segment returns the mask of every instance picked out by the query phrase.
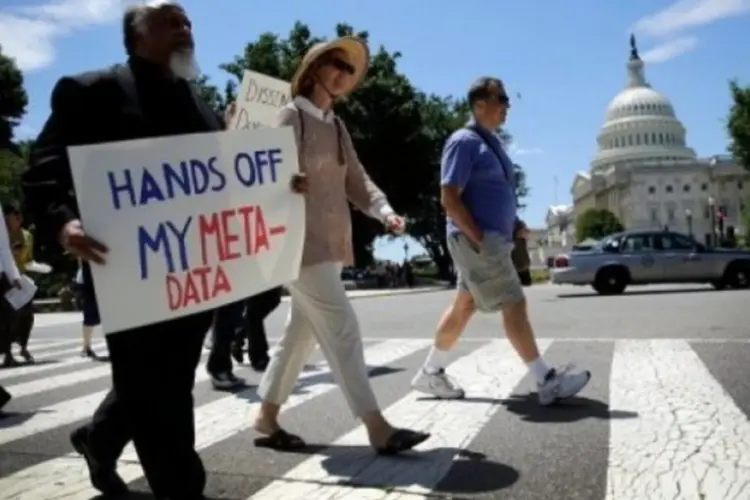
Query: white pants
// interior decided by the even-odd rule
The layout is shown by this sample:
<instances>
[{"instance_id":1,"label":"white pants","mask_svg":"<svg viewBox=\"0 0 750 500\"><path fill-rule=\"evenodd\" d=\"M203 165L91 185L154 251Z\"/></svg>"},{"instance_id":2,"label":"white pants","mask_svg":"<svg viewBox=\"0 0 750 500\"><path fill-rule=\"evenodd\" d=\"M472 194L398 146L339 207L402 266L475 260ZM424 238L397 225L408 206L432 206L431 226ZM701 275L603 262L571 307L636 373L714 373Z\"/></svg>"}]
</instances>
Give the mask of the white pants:
<instances>
[{"instance_id":1,"label":"white pants","mask_svg":"<svg viewBox=\"0 0 750 500\"><path fill-rule=\"evenodd\" d=\"M361 417L368 413L379 409L368 378L359 324L340 277L342 265L328 262L302 268L298 280L288 286L291 296L291 304L284 334L271 355L271 359L257 391L265 402L282 405L291 393L317 342L330 366L334 379L342 390L349 406L356 417Z\"/></svg>"}]
</instances>

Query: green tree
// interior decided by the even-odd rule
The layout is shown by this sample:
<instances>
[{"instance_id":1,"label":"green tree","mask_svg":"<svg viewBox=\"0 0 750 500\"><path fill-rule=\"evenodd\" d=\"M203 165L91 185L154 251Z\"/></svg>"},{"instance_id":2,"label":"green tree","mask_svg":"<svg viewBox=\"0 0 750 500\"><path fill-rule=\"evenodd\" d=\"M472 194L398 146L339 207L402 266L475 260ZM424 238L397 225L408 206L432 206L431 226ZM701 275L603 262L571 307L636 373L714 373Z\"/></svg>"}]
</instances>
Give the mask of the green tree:
<instances>
[{"instance_id":1,"label":"green tree","mask_svg":"<svg viewBox=\"0 0 750 500\"><path fill-rule=\"evenodd\" d=\"M738 163L742 165L745 169L750 170L750 86L741 87L735 80L730 83L730 90L732 98L732 105L727 122L727 128L730 138L730 144L729 149Z\"/></svg>"},{"instance_id":2,"label":"green tree","mask_svg":"<svg viewBox=\"0 0 750 500\"><path fill-rule=\"evenodd\" d=\"M218 113L222 115L229 101L227 99L233 96L232 91L235 87L228 81L223 94L215 85L211 84L207 75L202 75L193 82L197 88L201 98Z\"/></svg>"},{"instance_id":3,"label":"green tree","mask_svg":"<svg viewBox=\"0 0 750 500\"><path fill-rule=\"evenodd\" d=\"M0 202L8 202L21 199L20 178L21 173L25 168L25 161L17 153L7 149L0 149Z\"/></svg>"},{"instance_id":4,"label":"green tree","mask_svg":"<svg viewBox=\"0 0 750 500\"><path fill-rule=\"evenodd\" d=\"M17 151L12 142L13 134L13 128L18 125L25 112L28 101L28 97L24 87L23 75L13 59L3 54L0 46L0 150L8 150Z\"/></svg>"},{"instance_id":5,"label":"green tree","mask_svg":"<svg viewBox=\"0 0 750 500\"><path fill-rule=\"evenodd\" d=\"M624 227L615 214L606 209L591 208L585 211L575 220L576 240L580 242L588 238L600 239L610 234L625 230Z\"/></svg>"},{"instance_id":6,"label":"green tree","mask_svg":"<svg viewBox=\"0 0 750 500\"><path fill-rule=\"evenodd\" d=\"M515 186L515 190L517 205L520 210L522 210L527 206L522 202L528 195L530 191L526 181L526 174L523 168L518 164L514 162ZM497 131L501 141L506 149L508 151L514 140L512 135L505 128L501 128Z\"/></svg>"},{"instance_id":7,"label":"green tree","mask_svg":"<svg viewBox=\"0 0 750 500\"><path fill-rule=\"evenodd\" d=\"M420 132L420 137L426 149L425 155L428 167L422 182L422 188L412 194L419 207L408 213L408 231L426 250L437 267L440 276L447 279L452 277L452 262L448 252L445 231L445 215L439 199L440 183L440 161L444 142L455 130L465 125L468 117L468 111L464 102L438 96L420 94L418 98L423 126Z\"/></svg>"},{"instance_id":8,"label":"green tree","mask_svg":"<svg viewBox=\"0 0 750 500\"><path fill-rule=\"evenodd\" d=\"M750 198L744 201L741 213L741 219L742 233L741 242L740 242L743 247L750 247Z\"/></svg>"},{"instance_id":9,"label":"green tree","mask_svg":"<svg viewBox=\"0 0 750 500\"><path fill-rule=\"evenodd\" d=\"M13 130L19 123L25 113L28 102L28 98L23 85L23 77L14 60L2 53L2 49L0 46L0 201L7 201L21 198L20 184L20 173L25 167L22 148L13 143Z\"/></svg>"}]
</instances>

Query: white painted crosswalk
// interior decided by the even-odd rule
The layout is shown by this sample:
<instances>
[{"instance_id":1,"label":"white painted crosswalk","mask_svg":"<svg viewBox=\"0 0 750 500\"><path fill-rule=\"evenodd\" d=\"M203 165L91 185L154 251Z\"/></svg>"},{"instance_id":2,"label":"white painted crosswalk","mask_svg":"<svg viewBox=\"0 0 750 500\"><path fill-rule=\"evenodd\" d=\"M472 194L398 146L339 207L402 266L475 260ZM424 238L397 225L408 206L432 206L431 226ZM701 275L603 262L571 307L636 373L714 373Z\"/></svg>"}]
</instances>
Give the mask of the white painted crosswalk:
<instances>
[{"instance_id":1,"label":"white painted crosswalk","mask_svg":"<svg viewBox=\"0 0 750 500\"><path fill-rule=\"evenodd\" d=\"M310 450L298 453L280 453L252 447L252 423L260 405L254 389L260 377L243 367L237 372L252 384L243 392L234 394L212 391L204 365L197 370L195 396L196 444L208 472L208 499L273 500L474 498L521 499L545 498L607 500L663 499L750 500L750 370L750 342L689 339L539 339L540 349L552 363L573 361L592 370L594 379L580 397L552 408L537 407L527 369L506 340L468 339L455 350L448 371L466 390L465 401L434 400L411 390L409 383L432 343L427 338L366 340L365 347L371 382L387 418L397 425L431 432L431 438L405 457L380 457L371 452L364 427L352 418L321 354L316 352L283 410L282 423L311 443ZM14 397L0 423L0 500L91 499L98 495L89 483L85 462L69 448L69 431L88 420L109 389L109 365L80 358L76 340L44 339L32 344L38 364L0 370L0 382ZM137 491L148 491L135 451L129 445L118 464L118 472Z\"/></svg>"}]
</instances>

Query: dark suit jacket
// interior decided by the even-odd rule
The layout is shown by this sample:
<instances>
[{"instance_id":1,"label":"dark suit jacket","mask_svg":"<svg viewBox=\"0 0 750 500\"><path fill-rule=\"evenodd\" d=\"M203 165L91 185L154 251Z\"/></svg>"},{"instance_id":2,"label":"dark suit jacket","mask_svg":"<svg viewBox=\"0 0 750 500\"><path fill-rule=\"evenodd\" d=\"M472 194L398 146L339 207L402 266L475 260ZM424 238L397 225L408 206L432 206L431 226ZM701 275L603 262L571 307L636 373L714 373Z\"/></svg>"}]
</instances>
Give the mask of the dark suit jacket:
<instances>
[{"instance_id":1,"label":"dark suit jacket","mask_svg":"<svg viewBox=\"0 0 750 500\"><path fill-rule=\"evenodd\" d=\"M56 84L52 92L51 103L51 113L31 151L29 169L21 176L26 203L36 225L37 236L49 244L57 241L60 230L68 222L79 217L78 210L67 153L67 147L169 135L174 133L154 125L153 117L146 114L141 104L135 76L128 63L106 69L62 78ZM204 121L190 132L213 131L224 129L223 121L198 95L192 85L189 90Z\"/></svg>"},{"instance_id":2,"label":"dark suit jacket","mask_svg":"<svg viewBox=\"0 0 750 500\"><path fill-rule=\"evenodd\" d=\"M46 246L59 248L59 233L66 223L80 217L66 147L189 133L218 131L224 128L223 120L199 97L195 88L186 82L168 83L169 88L178 93L178 98L167 99L175 109L186 109L185 116L189 119L177 120L164 111L157 96L147 90L166 80L156 78L154 68L144 61L131 60L127 63L102 70L61 78L52 91L51 105L52 111L31 151L29 168L21 177L27 206L36 226L36 237L43 239ZM194 316L198 321L194 327L207 329L210 323L209 313ZM181 99L184 106L175 107L173 103ZM190 322L193 316L188 316L185 321Z\"/></svg>"}]
</instances>

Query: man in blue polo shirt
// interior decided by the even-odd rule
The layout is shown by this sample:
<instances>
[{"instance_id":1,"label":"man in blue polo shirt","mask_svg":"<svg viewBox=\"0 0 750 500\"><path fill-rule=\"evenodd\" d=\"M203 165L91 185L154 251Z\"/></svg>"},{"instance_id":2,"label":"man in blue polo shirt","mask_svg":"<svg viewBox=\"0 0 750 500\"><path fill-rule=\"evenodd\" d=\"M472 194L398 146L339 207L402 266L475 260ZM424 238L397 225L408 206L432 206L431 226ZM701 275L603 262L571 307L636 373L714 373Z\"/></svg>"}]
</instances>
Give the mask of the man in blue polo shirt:
<instances>
[{"instance_id":1,"label":"man in blue polo shirt","mask_svg":"<svg viewBox=\"0 0 750 500\"><path fill-rule=\"evenodd\" d=\"M445 312L439 323L434 344L422 369L411 383L414 389L437 397L455 399L464 397L464 391L444 373L449 350L453 347L475 311L500 312L508 338L537 381L539 401L543 406L574 395L583 389L590 379L590 371L574 372L549 368L540 355L529 319L524 292L511 257L514 246L517 201L515 195L515 179L513 165L495 131L505 122L510 103L502 82L495 78L484 77L474 83L467 94L473 117L468 126L453 133L445 144L441 165L441 201L447 216L447 244L458 274L458 291L453 303Z\"/></svg>"}]
</instances>

